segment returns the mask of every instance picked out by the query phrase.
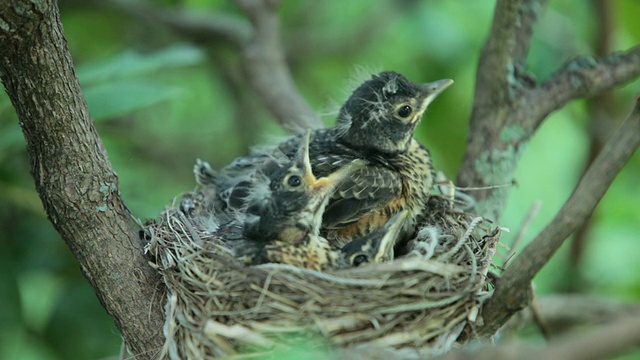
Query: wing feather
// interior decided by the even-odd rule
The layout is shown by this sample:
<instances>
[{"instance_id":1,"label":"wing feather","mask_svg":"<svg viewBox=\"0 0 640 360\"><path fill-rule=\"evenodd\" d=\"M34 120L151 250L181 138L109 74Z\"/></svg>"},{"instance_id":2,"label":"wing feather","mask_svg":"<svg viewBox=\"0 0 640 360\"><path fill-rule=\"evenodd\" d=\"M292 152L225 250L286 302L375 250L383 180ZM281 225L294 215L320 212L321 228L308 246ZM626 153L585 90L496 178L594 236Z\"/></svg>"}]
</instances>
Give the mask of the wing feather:
<instances>
[{"instance_id":1,"label":"wing feather","mask_svg":"<svg viewBox=\"0 0 640 360\"><path fill-rule=\"evenodd\" d=\"M381 166L374 166L370 165L354 174L353 176L340 185L326 209L323 218L323 227L328 229L335 228L340 228L356 221L365 214L378 207L400 196L402 191L402 184L399 175L391 169Z\"/></svg>"}]
</instances>

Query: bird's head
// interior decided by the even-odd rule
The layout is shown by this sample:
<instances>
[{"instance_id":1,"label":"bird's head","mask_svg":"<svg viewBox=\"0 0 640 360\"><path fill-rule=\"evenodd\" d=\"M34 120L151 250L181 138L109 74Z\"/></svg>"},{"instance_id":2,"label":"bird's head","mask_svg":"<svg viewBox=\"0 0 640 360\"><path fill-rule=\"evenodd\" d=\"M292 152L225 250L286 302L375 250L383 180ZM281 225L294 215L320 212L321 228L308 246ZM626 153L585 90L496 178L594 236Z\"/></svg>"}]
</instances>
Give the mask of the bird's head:
<instances>
[{"instance_id":1,"label":"bird's head","mask_svg":"<svg viewBox=\"0 0 640 360\"><path fill-rule=\"evenodd\" d=\"M249 206L247 212L255 217L256 221L246 227L245 232L248 237L277 237L280 241L298 242L309 233L318 234L324 210L331 196L339 184L354 172L364 167L366 163L362 160L355 160L325 177L318 178L313 174L309 157L309 151L310 131L304 138L299 149L290 164L272 174L269 185L270 189L269 198Z\"/></svg>"},{"instance_id":2,"label":"bird's head","mask_svg":"<svg viewBox=\"0 0 640 360\"><path fill-rule=\"evenodd\" d=\"M390 261L394 256L393 249L401 234L404 228L405 222L408 217L409 211L403 210L390 219L384 226L359 239L352 241L341 248L338 261L338 268L343 268L356 267L368 263Z\"/></svg>"},{"instance_id":3,"label":"bird's head","mask_svg":"<svg viewBox=\"0 0 640 360\"><path fill-rule=\"evenodd\" d=\"M375 75L358 87L347 100L340 110L335 127L343 130L341 140L351 146L365 150L389 154L401 153L407 150L415 130L429 104L445 89L454 82L450 79L440 80L423 84L413 83L397 72L387 71Z\"/></svg>"}]
</instances>

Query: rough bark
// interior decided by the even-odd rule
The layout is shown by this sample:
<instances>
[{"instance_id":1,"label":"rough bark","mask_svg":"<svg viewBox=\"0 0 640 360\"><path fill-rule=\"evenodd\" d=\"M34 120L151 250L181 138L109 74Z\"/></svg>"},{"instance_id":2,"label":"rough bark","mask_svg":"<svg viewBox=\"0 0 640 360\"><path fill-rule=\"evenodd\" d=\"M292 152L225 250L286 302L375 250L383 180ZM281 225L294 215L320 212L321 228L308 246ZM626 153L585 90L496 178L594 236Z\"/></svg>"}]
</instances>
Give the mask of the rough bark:
<instances>
[{"instance_id":1,"label":"rough bark","mask_svg":"<svg viewBox=\"0 0 640 360\"><path fill-rule=\"evenodd\" d=\"M163 322L162 295L158 290L159 279L144 257L136 223L120 196L117 176L111 167L107 154L94 126L79 86L63 32L56 3L52 0L12 0L3 2L0 6L0 76L19 118L31 159L31 168L37 190L49 219L72 251L101 303L114 320L134 353L143 358L151 358L162 343L161 331Z\"/></svg>"},{"instance_id":2,"label":"rough bark","mask_svg":"<svg viewBox=\"0 0 640 360\"><path fill-rule=\"evenodd\" d=\"M531 282L535 276L570 235L587 220L619 172L640 145L640 99L638 99L633 111L609 141L585 173L569 198L549 225L544 228L519 254L496 282L496 288L493 295L484 306L482 314L485 323L476 330L480 336L491 336L514 314L529 305L532 299Z\"/></svg>"},{"instance_id":3,"label":"rough bark","mask_svg":"<svg viewBox=\"0 0 640 360\"><path fill-rule=\"evenodd\" d=\"M474 194L477 198L477 211L498 221L505 207L510 187L501 185L510 184L524 148L543 121L554 111L561 108L575 98L591 96L634 79L640 74L640 45L625 52L611 54L598 58L585 56L569 61L544 82L538 82L525 71L527 54L534 25L545 4L546 0L498 0L491 29L481 55L476 77L476 86L467 147L457 181L463 187L488 187ZM542 232L519 254L497 282L495 292L483 309L484 325L477 329L480 336L492 336L512 315L530 304L532 297L530 282L572 232L586 221L620 169L636 148L638 140L631 135L638 131L638 110L636 109L619 132L600 155L578 185L574 193L549 226Z\"/></svg>"},{"instance_id":4,"label":"rough bark","mask_svg":"<svg viewBox=\"0 0 640 360\"><path fill-rule=\"evenodd\" d=\"M457 184L463 187L490 187L474 193L480 214L499 220L505 207L509 192L508 184L513 182L515 171L523 150L538 127L551 113L561 108L573 99L591 96L634 79L640 74L640 47L598 58L585 56L569 61L545 82L536 82L534 78L525 72L527 55L533 27L547 1L541 0L499 0L496 5L492 27L480 58L476 78L476 85L467 146L460 171L457 177Z\"/></svg>"}]
</instances>

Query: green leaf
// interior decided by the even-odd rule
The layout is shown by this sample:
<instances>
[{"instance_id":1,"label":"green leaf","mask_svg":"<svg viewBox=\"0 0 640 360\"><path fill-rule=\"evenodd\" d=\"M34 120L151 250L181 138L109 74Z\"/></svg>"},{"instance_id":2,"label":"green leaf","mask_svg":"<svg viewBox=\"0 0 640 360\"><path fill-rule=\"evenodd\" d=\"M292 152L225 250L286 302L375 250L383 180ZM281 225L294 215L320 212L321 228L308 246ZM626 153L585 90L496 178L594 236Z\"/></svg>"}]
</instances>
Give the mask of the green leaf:
<instances>
[{"instance_id":1,"label":"green leaf","mask_svg":"<svg viewBox=\"0 0 640 360\"><path fill-rule=\"evenodd\" d=\"M94 83L98 83L116 79L122 79L136 77L171 68L177 68L196 65L204 61L205 57L202 51L194 46L184 45L177 45L154 53L147 54L143 54L130 50L125 51L113 57L103 61L84 64L77 67L76 72L81 83L85 86Z\"/></svg>"},{"instance_id":2,"label":"green leaf","mask_svg":"<svg viewBox=\"0 0 640 360\"><path fill-rule=\"evenodd\" d=\"M84 92L86 100L93 118L96 122L125 114L181 95L184 92L179 88L155 84L147 81L124 81L122 82L111 82L86 88Z\"/></svg>"}]
</instances>

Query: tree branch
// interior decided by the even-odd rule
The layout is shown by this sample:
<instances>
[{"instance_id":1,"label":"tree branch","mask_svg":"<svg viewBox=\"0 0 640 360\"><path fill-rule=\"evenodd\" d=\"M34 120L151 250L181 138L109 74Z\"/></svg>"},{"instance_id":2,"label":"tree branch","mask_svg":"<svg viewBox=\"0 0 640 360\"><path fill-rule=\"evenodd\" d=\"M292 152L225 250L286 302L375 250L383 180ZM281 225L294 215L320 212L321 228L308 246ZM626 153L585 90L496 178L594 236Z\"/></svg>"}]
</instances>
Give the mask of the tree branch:
<instances>
[{"instance_id":1,"label":"tree branch","mask_svg":"<svg viewBox=\"0 0 640 360\"><path fill-rule=\"evenodd\" d=\"M640 303L623 303L609 299L587 295L571 294L555 294L536 298L540 315L549 326L553 334L559 334L579 325L598 325L612 322L623 317L640 317ZM501 333L509 333L533 322L529 307L512 317L502 329Z\"/></svg>"},{"instance_id":2,"label":"tree branch","mask_svg":"<svg viewBox=\"0 0 640 360\"><path fill-rule=\"evenodd\" d=\"M474 110L479 110L491 105L500 104L505 105L516 99L516 90L523 86L517 83L524 79L520 75L525 74L525 64L534 27L539 14L546 4L546 0L499 0L496 5L491 29L487 40L483 48L480 59L476 79L476 90L474 100Z\"/></svg>"},{"instance_id":3,"label":"tree branch","mask_svg":"<svg viewBox=\"0 0 640 360\"><path fill-rule=\"evenodd\" d=\"M509 76L513 76L514 69L513 62L516 49L516 40L519 28L519 18L518 13L523 0L498 0L495 8L493 21L490 33L481 53L476 79L476 89L473 106L474 110L480 110L496 103L501 103L505 104L510 102L509 97L510 81Z\"/></svg>"},{"instance_id":4,"label":"tree branch","mask_svg":"<svg viewBox=\"0 0 640 360\"><path fill-rule=\"evenodd\" d=\"M547 0L499 0L496 5L492 26L480 58L476 78L476 84L467 147L457 181L461 187L480 187L509 184L512 180L514 171L522 149L521 143L527 141L527 136L518 125L518 121L527 115L519 108L522 93L532 86L533 81L525 71L525 64L534 25ZM492 189L475 192L477 211L497 221L503 211L509 188L503 186Z\"/></svg>"},{"instance_id":5,"label":"tree branch","mask_svg":"<svg viewBox=\"0 0 640 360\"><path fill-rule=\"evenodd\" d=\"M520 253L497 281L495 292L483 309L483 317L485 324L478 329L478 334L488 336L493 334L516 312L528 305L531 300L530 283L533 278L547 262L568 236L586 221L619 172L640 144L640 98L629 116L610 140L586 172L576 187L573 193L549 225L528 245Z\"/></svg>"},{"instance_id":6,"label":"tree branch","mask_svg":"<svg viewBox=\"0 0 640 360\"><path fill-rule=\"evenodd\" d=\"M578 98L592 96L603 91L627 82L640 75L640 45L626 52L615 53L598 59L588 56L581 57L568 62L560 70L530 93L525 101L538 109L528 120L531 131L535 130L550 113L562 107L572 100Z\"/></svg>"},{"instance_id":7,"label":"tree branch","mask_svg":"<svg viewBox=\"0 0 640 360\"><path fill-rule=\"evenodd\" d=\"M585 101L588 114L589 151L586 164L583 171L593 162L602 149L607 138L611 135L612 127L611 117L614 112L614 99L611 92L605 91ZM597 35L592 46L595 55L601 57L613 52L612 43L615 26L614 13L615 4L607 0L591 0L590 5L593 16L594 30ZM561 290L573 292L585 290L581 272L581 267L585 251L588 245L588 235L595 220L593 217L573 233L570 245L566 278L570 281L564 281Z\"/></svg>"},{"instance_id":8,"label":"tree branch","mask_svg":"<svg viewBox=\"0 0 640 360\"><path fill-rule=\"evenodd\" d=\"M256 100L248 95L248 90L244 85L246 81L244 75L235 62L232 62L219 55L214 49L207 54L212 66L219 69L220 78L230 95L235 100L233 117L234 121L235 132L243 148L243 152L248 153L253 146L257 143L258 136L257 132L251 131L247 131L247 129L256 129L260 127L258 120L253 114L254 109L256 105Z\"/></svg>"},{"instance_id":9,"label":"tree branch","mask_svg":"<svg viewBox=\"0 0 640 360\"><path fill-rule=\"evenodd\" d=\"M477 73L473 110L471 115L469 136L463 162L457 178L458 185L462 187L489 187L475 193L477 212L498 221L505 207L509 188L501 185L510 184L524 147L543 120L552 112L563 106L569 101L578 97L588 96L624 83L640 75L639 49L635 48L623 54L614 54L597 61L590 57L583 57L568 63L547 81L539 85L524 71L525 66L524 59L528 50L532 28L546 0L523 0L517 1L499 0L496 6L493 25L481 56Z\"/></svg>"},{"instance_id":10,"label":"tree branch","mask_svg":"<svg viewBox=\"0 0 640 360\"><path fill-rule=\"evenodd\" d=\"M574 360L595 360L612 358L617 355L622 355L640 347L640 317L635 317L618 319L615 323L599 327L579 336L554 342L544 349L537 349L528 345L510 344L491 347L455 350L440 356L433 357L432 360L455 360L472 358L478 360L509 360L513 359L522 360L553 359Z\"/></svg>"},{"instance_id":11,"label":"tree branch","mask_svg":"<svg viewBox=\"0 0 640 360\"><path fill-rule=\"evenodd\" d=\"M0 77L16 111L26 140L36 187L49 218L78 260L81 268L105 308L113 318L134 352L142 358L151 358L162 345L163 312L159 301L163 298L156 288L159 278L142 254L142 245L138 238L136 225L119 194L118 180L110 165L105 149L95 130L77 80L59 19L59 13L54 0L10 0L0 4Z\"/></svg>"},{"instance_id":12,"label":"tree branch","mask_svg":"<svg viewBox=\"0 0 640 360\"><path fill-rule=\"evenodd\" d=\"M251 24L242 18L228 14L218 13L209 13L205 16L197 12L181 9L164 10L159 8L132 2L128 0L108 0L109 3L128 14L151 23L159 23L198 44L224 43L230 45L239 50L250 41L252 31Z\"/></svg>"},{"instance_id":13,"label":"tree branch","mask_svg":"<svg viewBox=\"0 0 640 360\"><path fill-rule=\"evenodd\" d=\"M243 66L250 84L259 95L266 107L272 112L285 128L293 132L301 133L310 128L320 128L324 126L320 119L301 96L294 83L285 59L285 52L280 40L279 30L280 26L277 10L278 0L236 0L237 4L241 7L250 19L254 28L254 34L252 40L243 48Z\"/></svg>"},{"instance_id":14,"label":"tree branch","mask_svg":"<svg viewBox=\"0 0 640 360\"><path fill-rule=\"evenodd\" d=\"M286 61L285 50L281 44L277 8L279 1L271 0L240 0L236 1L250 19L251 25L226 14L209 14L205 17L188 12L172 10L160 10L154 7L145 5L133 5L123 0L110 0L113 5L133 16L164 25L193 42L210 46L218 45L222 39L241 52L241 65L251 88L257 93L263 104L275 117L284 128L295 133L301 133L310 128L325 127L320 118L311 108L301 95L293 80Z\"/></svg>"},{"instance_id":15,"label":"tree branch","mask_svg":"<svg viewBox=\"0 0 640 360\"><path fill-rule=\"evenodd\" d=\"M526 68L526 60L529 50L534 27L539 17L546 5L547 0L522 0L522 3L518 11L518 29L515 33L515 45L513 54L514 62L516 65L516 70L524 76Z\"/></svg>"},{"instance_id":16,"label":"tree branch","mask_svg":"<svg viewBox=\"0 0 640 360\"><path fill-rule=\"evenodd\" d=\"M616 322L609 325L602 326L586 334L574 337L568 341L557 342L540 352L538 359L576 359L587 360L591 359L596 360L609 358L626 353L636 348L640 347L640 317L621 318Z\"/></svg>"}]
</instances>

